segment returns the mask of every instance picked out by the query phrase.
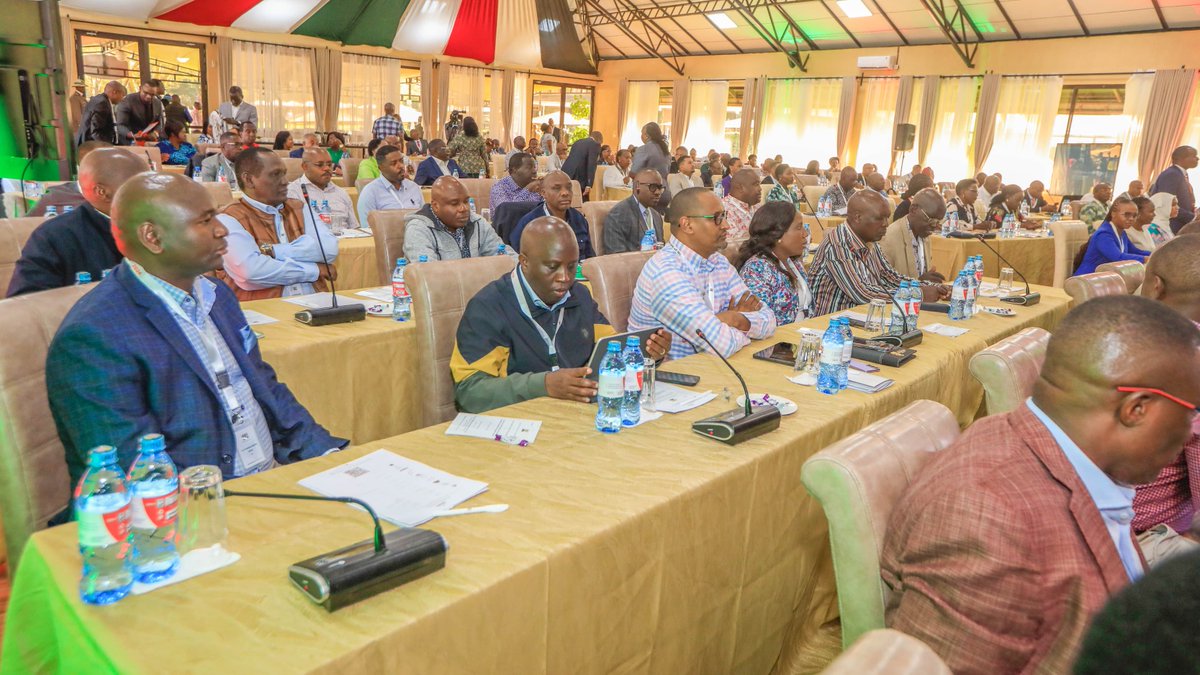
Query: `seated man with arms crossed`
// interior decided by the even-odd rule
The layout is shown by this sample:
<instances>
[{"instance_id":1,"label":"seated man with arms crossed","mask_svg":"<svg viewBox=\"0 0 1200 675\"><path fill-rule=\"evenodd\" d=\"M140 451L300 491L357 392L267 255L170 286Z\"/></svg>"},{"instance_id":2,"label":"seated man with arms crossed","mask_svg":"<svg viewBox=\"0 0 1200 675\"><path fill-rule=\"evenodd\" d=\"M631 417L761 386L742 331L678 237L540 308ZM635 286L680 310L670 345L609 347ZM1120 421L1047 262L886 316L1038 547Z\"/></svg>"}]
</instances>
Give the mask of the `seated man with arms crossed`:
<instances>
[{"instance_id":1,"label":"seated man with arms crossed","mask_svg":"<svg viewBox=\"0 0 1200 675\"><path fill-rule=\"evenodd\" d=\"M431 192L431 203L423 205L419 210L405 217L404 253L409 262L418 262L421 255L426 255L430 261L441 260L454 260L497 255L503 243L498 234L487 221L471 212L468 191L458 179L450 176L441 176L434 182Z\"/></svg>"},{"instance_id":2,"label":"seated man with arms crossed","mask_svg":"<svg viewBox=\"0 0 1200 675\"><path fill-rule=\"evenodd\" d=\"M585 378L591 372L588 363L596 340L615 333L585 286L573 284L579 252L575 234L567 223L555 217L540 216L527 225L525 243L514 271L487 285L469 301L461 319L450 364L458 408L474 414L522 401L545 396L587 403L596 392L596 383ZM659 360L671 349L671 337L661 329L648 340L646 351Z\"/></svg>"},{"instance_id":3,"label":"seated man with arms crossed","mask_svg":"<svg viewBox=\"0 0 1200 675\"><path fill-rule=\"evenodd\" d=\"M223 269L217 271L217 277L225 281L241 301L302 295L327 290L327 280L336 280L336 271L333 265L338 253L338 240L304 201L287 199L286 167L273 151L263 148L249 148L241 151L235 164L235 170L244 191L242 199L225 207L218 218L228 231L228 250L224 256Z\"/></svg>"},{"instance_id":4,"label":"seated man with arms crossed","mask_svg":"<svg viewBox=\"0 0 1200 675\"><path fill-rule=\"evenodd\" d=\"M1142 297L1124 295L1095 298L1075 307L1054 331L1032 397L1014 411L977 420L952 446L934 455L911 483L891 514L880 562L882 579L891 591L887 603L887 625L924 641L959 675L1006 673L1067 673L1090 621L1111 595L1143 575L1144 564L1132 531L1135 486L1152 480L1177 457L1191 435L1200 393L1200 332L1191 321L1162 304Z\"/></svg>"},{"instance_id":5,"label":"seated man with arms crossed","mask_svg":"<svg viewBox=\"0 0 1200 675\"><path fill-rule=\"evenodd\" d=\"M217 465L226 479L321 455L346 446L347 440L333 437L308 414L261 356L257 341L232 292L205 276L221 265L227 230L218 220L206 189L179 175L144 173L133 178L117 192L113 210L114 232L126 262L71 308L50 345L46 366L46 383L50 406L66 455L72 487L86 468L88 449L104 444L116 446L122 467L128 468L137 453L137 439L145 434L163 433L169 454L180 469L199 464Z\"/></svg>"},{"instance_id":6,"label":"seated man with arms crossed","mask_svg":"<svg viewBox=\"0 0 1200 675\"><path fill-rule=\"evenodd\" d=\"M727 246L728 227L722 202L714 193L704 188L690 188L673 196L667 211L673 238L643 266L632 300L628 329L634 331L663 325L672 335L671 358L680 358L709 349L695 334L699 328L722 355L729 357L754 339L770 337L776 328L775 314L749 291L736 270L720 251Z\"/></svg>"}]
</instances>

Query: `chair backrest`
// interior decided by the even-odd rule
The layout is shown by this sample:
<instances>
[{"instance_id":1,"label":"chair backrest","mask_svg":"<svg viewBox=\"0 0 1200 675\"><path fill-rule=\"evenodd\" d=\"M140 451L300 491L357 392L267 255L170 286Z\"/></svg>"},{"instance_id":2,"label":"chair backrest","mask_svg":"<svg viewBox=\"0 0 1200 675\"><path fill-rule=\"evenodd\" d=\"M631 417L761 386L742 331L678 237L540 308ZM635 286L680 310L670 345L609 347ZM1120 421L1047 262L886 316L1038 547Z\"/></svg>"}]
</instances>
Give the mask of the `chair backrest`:
<instances>
[{"instance_id":1,"label":"chair backrest","mask_svg":"<svg viewBox=\"0 0 1200 675\"><path fill-rule=\"evenodd\" d=\"M1113 272L1121 275L1125 282L1127 289L1130 294L1134 294L1143 284L1145 276L1145 265L1136 261L1129 260L1104 263L1097 266L1096 272Z\"/></svg>"},{"instance_id":2,"label":"chair backrest","mask_svg":"<svg viewBox=\"0 0 1200 675\"><path fill-rule=\"evenodd\" d=\"M822 671L822 675L952 675L952 672L942 659L927 645L919 639L893 629L877 629L865 634Z\"/></svg>"},{"instance_id":3,"label":"chair backrest","mask_svg":"<svg viewBox=\"0 0 1200 675\"><path fill-rule=\"evenodd\" d=\"M761 195L760 204L765 204L767 200L768 195L774 187L774 184L761 184Z\"/></svg>"},{"instance_id":4,"label":"chair backrest","mask_svg":"<svg viewBox=\"0 0 1200 675\"><path fill-rule=\"evenodd\" d=\"M541 203L540 201L523 201L519 202L507 202L496 208L492 214L492 224L498 235L505 244L511 246L512 244L510 237L518 222L527 214Z\"/></svg>"},{"instance_id":5,"label":"chair backrest","mask_svg":"<svg viewBox=\"0 0 1200 675\"><path fill-rule=\"evenodd\" d=\"M1094 273L1074 276L1067 279L1064 288L1072 298L1075 306L1093 298L1114 295L1122 295L1128 293L1126 282L1122 276L1115 272L1096 272Z\"/></svg>"},{"instance_id":6,"label":"chair backrest","mask_svg":"<svg viewBox=\"0 0 1200 675\"><path fill-rule=\"evenodd\" d=\"M591 185L592 185L591 199L602 199L605 197L599 193L604 191L603 180L605 173L610 167L606 165L597 164Z\"/></svg>"},{"instance_id":7,"label":"chair backrest","mask_svg":"<svg viewBox=\"0 0 1200 675\"><path fill-rule=\"evenodd\" d=\"M1074 259L1080 248L1087 244L1089 235L1086 224L1077 220L1050 222L1049 227L1053 236L1054 252L1054 267L1053 286L1057 288L1063 288L1066 280L1074 271Z\"/></svg>"},{"instance_id":8,"label":"chair backrest","mask_svg":"<svg viewBox=\"0 0 1200 675\"><path fill-rule=\"evenodd\" d=\"M371 228L375 245L375 254L379 284L384 285L390 284L396 260L404 256L405 217L410 214L416 212L416 209L395 209L391 210L374 210L367 213L368 224Z\"/></svg>"},{"instance_id":9,"label":"chair backrest","mask_svg":"<svg viewBox=\"0 0 1200 675\"><path fill-rule=\"evenodd\" d=\"M229 204L237 201L234 195L230 184L225 182L202 182L201 184L208 192L218 210L222 209Z\"/></svg>"},{"instance_id":10,"label":"chair backrest","mask_svg":"<svg viewBox=\"0 0 1200 675\"><path fill-rule=\"evenodd\" d=\"M0 219L0 299L5 297L15 269L15 264L20 258L23 248L33 231L46 220L41 217L21 217L19 218Z\"/></svg>"},{"instance_id":11,"label":"chair backrest","mask_svg":"<svg viewBox=\"0 0 1200 675\"><path fill-rule=\"evenodd\" d=\"M1042 328L1029 327L976 353L969 362L969 370L984 388L987 413L991 415L1015 410L1031 392L1045 357L1050 333Z\"/></svg>"},{"instance_id":12,"label":"chair backrest","mask_svg":"<svg viewBox=\"0 0 1200 675\"><path fill-rule=\"evenodd\" d=\"M162 154L156 145L145 145L143 146L135 145L129 146L121 146L140 157L144 156L152 170L158 170L162 164Z\"/></svg>"},{"instance_id":13,"label":"chair backrest","mask_svg":"<svg viewBox=\"0 0 1200 675\"><path fill-rule=\"evenodd\" d=\"M449 363L455 345L458 326L467 303L487 284L513 269L516 259L511 256L490 256L460 260L433 262L412 267L404 279L413 298L413 315L418 331L418 346L421 355L419 370L425 391L421 399L423 425L428 426L452 419L455 415L454 388Z\"/></svg>"},{"instance_id":14,"label":"chair backrest","mask_svg":"<svg viewBox=\"0 0 1200 675\"><path fill-rule=\"evenodd\" d=\"M284 149L272 149L272 152L281 158L289 158L291 151Z\"/></svg>"},{"instance_id":15,"label":"chair backrest","mask_svg":"<svg viewBox=\"0 0 1200 675\"><path fill-rule=\"evenodd\" d=\"M571 207L578 209L582 206L583 202L582 195L582 188L580 184L577 180L571 179L572 198Z\"/></svg>"},{"instance_id":16,"label":"chair backrest","mask_svg":"<svg viewBox=\"0 0 1200 675\"><path fill-rule=\"evenodd\" d=\"M64 448L59 438L49 407L45 379L45 364L50 343L64 317L74 303L94 286L71 286L0 300L0 325L6 326L4 350L0 352L0 418L8 422L0 426L0 507L10 566L16 563L28 538L68 504L71 492Z\"/></svg>"},{"instance_id":17,"label":"chair backrest","mask_svg":"<svg viewBox=\"0 0 1200 675\"><path fill-rule=\"evenodd\" d=\"M549 156L545 155L536 155L537 169L537 173L541 174L545 174L549 172Z\"/></svg>"},{"instance_id":18,"label":"chair backrest","mask_svg":"<svg viewBox=\"0 0 1200 675\"><path fill-rule=\"evenodd\" d=\"M356 184L359 166L363 160L362 158L356 158L344 157L341 162L343 174L343 185L355 186Z\"/></svg>"},{"instance_id":19,"label":"chair backrest","mask_svg":"<svg viewBox=\"0 0 1200 675\"><path fill-rule=\"evenodd\" d=\"M827 186L811 185L807 185L803 187L803 192L809 203L813 205L814 207L818 205L818 202L828 188Z\"/></svg>"},{"instance_id":20,"label":"chair backrest","mask_svg":"<svg viewBox=\"0 0 1200 675\"><path fill-rule=\"evenodd\" d=\"M356 189L361 193L364 188L375 179L373 178L356 178L353 184Z\"/></svg>"},{"instance_id":21,"label":"chair backrest","mask_svg":"<svg viewBox=\"0 0 1200 675\"><path fill-rule=\"evenodd\" d=\"M491 160L491 168L493 178L500 179L508 175L507 164L507 157L504 155L492 155Z\"/></svg>"},{"instance_id":22,"label":"chair backrest","mask_svg":"<svg viewBox=\"0 0 1200 675\"><path fill-rule=\"evenodd\" d=\"M799 173L795 173L796 183L802 187L813 186L817 186L819 181L819 177L815 175L811 175Z\"/></svg>"},{"instance_id":23,"label":"chair backrest","mask_svg":"<svg viewBox=\"0 0 1200 675\"><path fill-rule=\"evenodd\" d=\"M590 258L583 262L584 274L590 282L592 293L600 310L618 333L626 330L634 292L643 267L650 258L654 255L654 251L634 251Z\"/></svg>"},{"instance_id":24,"label":"chair backrest","mask_svg":"<svg viewBox=\"0 0 1200 675\"><path fill-rule=\"evenodd\" d=\"M603 227L608 214L618 202L614 201L590 201L583 204L580 210L588 221L590 238L594 249L597 255L604 255L603 244Z\"/></svg>"},{"instance_id":25,"label":"chair backrest","mask_svg":"<svg viewBox=\"0 0 1200 675\"><path fill-rule=\"evenodd\" d=\"M1077 220L1079 219L1081 211L1083 205L1081 200L1073 200L1070 202L1072 215L1072 219Z\"/></svg>"},{"instance_id":26,"label":"chair backrest","mask_svg":"<svg viewBox=\"0 0 1200 675\"><path fill-rule=\"evenodd\" d=\"M289 157L281 159L287 169L286 181L291 182L297 179L303 174L302 163L302 159Z\"/></svg>"},{"instance_id":27,"label":"chair backrest","mask_svg":"<svg viewBox=\"0 0 1200 675\"><path fill-rule=\"evenodd\" d=\"M885 587L881 579L879 559L891 514L897 502L933 453L945 449L958 437L960 431L955 415L939 403L919 400L813 455L802 465L801 478L806 488L821 504L827 519L836 580L844 646L852 645L858 637L868 631L884 627Z\"/></svg>"},{"instance_id":28,"label":"chair backrest","mask_svg":"<svg viewBox=\"0 0 1200 675\"><path fill-rule=\"evenodd\" d=\"M490 178L461 178L460 181L467 190L470 198L474 198L477 210L481 210L485 208L490 208L490 191L498 179Z\"/></svg>"}]
</instances>

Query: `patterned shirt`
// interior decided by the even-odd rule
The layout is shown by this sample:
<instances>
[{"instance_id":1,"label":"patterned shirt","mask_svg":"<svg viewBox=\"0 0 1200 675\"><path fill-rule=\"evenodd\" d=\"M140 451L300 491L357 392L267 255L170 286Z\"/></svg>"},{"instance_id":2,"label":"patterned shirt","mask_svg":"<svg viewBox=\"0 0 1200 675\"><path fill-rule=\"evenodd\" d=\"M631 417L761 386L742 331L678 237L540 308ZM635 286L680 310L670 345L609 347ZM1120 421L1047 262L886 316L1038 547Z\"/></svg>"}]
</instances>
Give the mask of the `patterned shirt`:
<instances>
[{"instance_id":1,"label":"patterned shirt","mask_svg":"<svg viewBox=\"0 0 1200 675\"><path fill-rule=\"evenodd\" d=\"M483 177L487 167L485 161L485 142L482 136L467 136L464 132L456 135L449 145L449 149L454 153L454 158L463 173L470 177Z\"/></svg>"},{"instance_id":2,"label":"patterned shirt","mask_svg":"<svg viewBox=\"0 0 1200 675\"><path fill-rule=\"evenodd\" d=\"M812 297L809 287L807 277L798 259L789 259L784 262L796 277L795 283L785 275L776 262L764 255L757 255L746 261L740 272L742 278L749 289L768 307L772 310L779 325L788 324L811 315L812 307Z\"/></svg>"},{"instance_id":3,"label":"patterned shirt","mask_svg":"<svg viewBox=\"0 0 1200 675\"><path fill-rule=\"evenodd\" d=\"M163 163L170 165L187 165L196 152L196 147L184 141L177 150L168 140L163 140L158 143L158 148L161 154L168 155L168 159Z\"/></svg>"},{"instance_id":4,"label":"patterned shirt","mask_svg":"<svg viewBox=\"0 0 1200 675\"><path fill-rule=\"evenodd\" d=\"M751 206L731 195L726 195L722 200L725 210L725 221L728 227L728 239L733 240L747 238L750 223L759 205Z\"/></svg>"},{"instance_id":5,"label":"patterned shirt","mask_svg":"<svg viewBox=\"0 0 1200 675\"><path fill-rule=\"evenodd\" d=\"M814 315L825 315L866 303L873 299L890 299L902 281L914 281L897 272L886 259L877 243L864 243L844 221L836 229L827 232L814 257L809 271L814 299Z\"/></svg>"},{"instance_id":6,"label":"patterned shirt","mask_svg":"<svg viewBox=\"0 0 1200 675\"><path fill-rule=\"evenodd\" d=\"M705 259L676 239L672 239L644 265L635 289L627 329L633 331L662 326L672 333L671 358L681 358L708 349L694 334L699 328L723 356L731 356L751 340L769 337L776 329L776 317L766 305L756 312L742 312L750 323L750 330L745 333L722 322L715 314L728 310L731 302L749 290L727 259L719 252Z\"/></svg>"},{"instance_id":7,"label":"patterned shirt","mask_svg":"<svg viewBox=\"0 0 1200 675\"><path fill-rule=\"evenodd\" d=\"M838 215L842 215L847 211L849 198L853 196L855 191L852 187L849 192L844 191L840 185L835 183L826 190L824 197L830 199L830 209L833 214Z\"/></svg>"},{"instance_id":8,"label":"patterned shirt","mask_svg":"<svg viewBox=\"0 0 1200 675\"><path fill-rule=\"evenodd\" d=\"M767 195L766 200L768 202L781 201L790 203L794 206L799 207L800 199L794 191L784 187L783 184L775 183Z\"/></svg>"},{"instance_id":9,"label":"patterned shirt","mask_svg":"<svg viewBox=\"0 0 1200 675\"><path fill-rule=\"evenodd\" d=\"M489 207L493 215L501 204L512 202L531 201L541 201L541 196L517 185L511 176L506 176L493 184L490 193Z\"/></svg>"},{"instance_id":10,"label":"patterned shirt","mask_svg":"<svg viewBox=\"0 0 1200 675\"><path fill-rule=\"evenodd\" d=\"M402 137L402 126L400 121L394 117L385 115L378 118L373 122L372 129L372 137L381 139L387 136L391 136Z\"/></svg>"},{"instance_id":11,"label":"patterned shirt","mask_svg":"<svg viewBox=\"0 0 1200 675\"><path fill-rule=\"evenodd\" d=\"M1086 223L1088 227L1089 234L1093 233L1097 225L1105 220L1110 206L1098 200L1093 200L1083 205L1080 211L1079 219Z\"/></svg>"},{"instance_id":12,"label":"patterned shirt","mask_svg":"<svg viewBox=\"0 0 1200 675\"><path fill-rule=\"evenodd\" d=\"M960 228L971 229L975 229L980 222L980 218L973 205L965 205L959 197L954 197L947 202L947 217L952 213L957 213Z\"/></svg>"}]
</instances>

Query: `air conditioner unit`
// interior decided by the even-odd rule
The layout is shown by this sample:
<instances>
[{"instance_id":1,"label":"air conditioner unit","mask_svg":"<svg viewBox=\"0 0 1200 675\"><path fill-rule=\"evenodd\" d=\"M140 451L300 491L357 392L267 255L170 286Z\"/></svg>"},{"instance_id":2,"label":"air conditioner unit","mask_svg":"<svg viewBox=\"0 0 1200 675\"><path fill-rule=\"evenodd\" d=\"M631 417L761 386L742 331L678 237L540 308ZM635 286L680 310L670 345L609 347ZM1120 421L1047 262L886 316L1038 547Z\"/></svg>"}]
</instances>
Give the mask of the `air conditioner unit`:
<instances>
[{"instance_id":1,"label":"air conditioner unit","mask_svg":"<svg viewBox=\"0 0 1200 675\"><path fill-rule=\"evenodd\" d=\"M857 65L860 70L894 70L897 66L897 59L896 55L883 55L879 56L865 56L857 58Z\"/></svg>"}]
</instances>

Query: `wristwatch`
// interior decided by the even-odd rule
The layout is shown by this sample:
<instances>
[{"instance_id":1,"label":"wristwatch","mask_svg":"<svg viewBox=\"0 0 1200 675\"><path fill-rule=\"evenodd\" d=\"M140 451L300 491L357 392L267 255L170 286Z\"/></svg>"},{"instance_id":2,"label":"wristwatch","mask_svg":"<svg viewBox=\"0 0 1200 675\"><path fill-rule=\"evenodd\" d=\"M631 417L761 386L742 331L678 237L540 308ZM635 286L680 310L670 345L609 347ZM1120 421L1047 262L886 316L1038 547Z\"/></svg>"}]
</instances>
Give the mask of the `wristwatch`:
<instances>
[{"instance_id":1,"label":"wristwatch","mask_svg":"<svg viewBox=\"0 0 1200 675\"><path fill-rule=\"evenodd\" d=\"M261 253L270 257L274 258L274 248L272 243L268 242L263 242L259 247Z\"/></svg>"}]
</instances>

